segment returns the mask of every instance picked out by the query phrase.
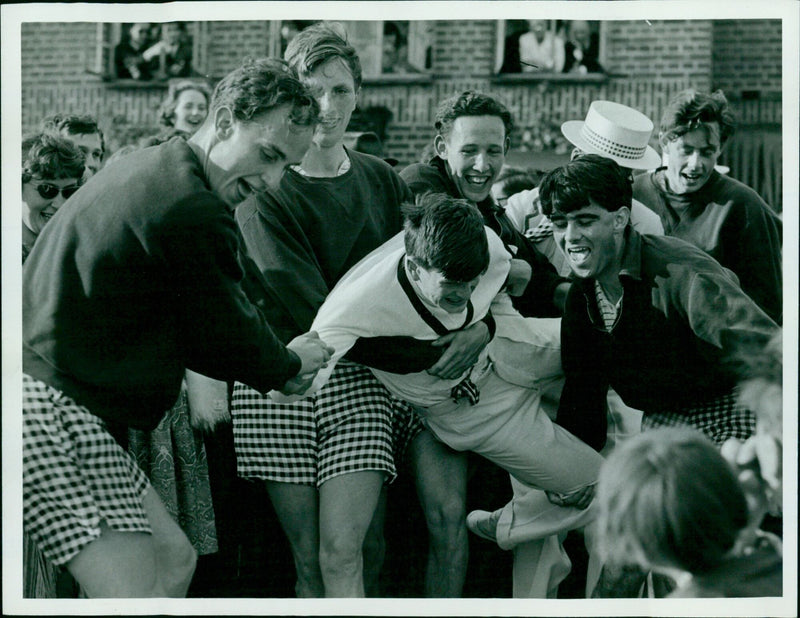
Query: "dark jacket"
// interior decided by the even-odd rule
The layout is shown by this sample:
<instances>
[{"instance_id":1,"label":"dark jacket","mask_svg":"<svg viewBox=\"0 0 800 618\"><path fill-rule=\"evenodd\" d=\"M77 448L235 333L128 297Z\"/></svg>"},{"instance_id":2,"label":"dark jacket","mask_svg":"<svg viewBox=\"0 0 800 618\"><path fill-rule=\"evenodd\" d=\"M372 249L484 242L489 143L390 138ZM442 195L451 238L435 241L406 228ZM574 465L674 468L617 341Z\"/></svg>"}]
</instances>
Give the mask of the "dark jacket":
<instances>
[{"instance_id":1,"label":"dark jacket","mask_svg":"<svg viewBox=\"0 0 800 618\"><path fill-rule=\"evenodd\" d=\"M257 308L249 302L240 285L244 273L237 257L239 236L230 210L207 186L199 159L184 140L176 138L164 144L137 152L101 171L64 204L43 230L23 267L23 371L58 389L108 422L152 430L177 399L186 368L216 379L240 381L263 392L278 388L299 372L300 359L281 344Z\"/></svg>"},{"instance_id":2,"label":"dark jacket","mask_svg":"<svg viewBox=\"0 0 800 618\"><path fill-rule=\"evenodd\" d=\"M537 250L532 242L516 229L505 213L504 209L489 197L476 205L484 217L485 224L498 234L512 255L530 264L532 271L531 279L522 296L512 298L513 305L524 317L557 317L562 314L553 301L555 288L566 280L558 275L555 268L543 254ZM403 170L400 174L415 195L428 191L441 192L456 198L461 198L458 188L448 174L446 162L436 156L429 164L413 164Z\"/></svg>"},{"instance_id":3,"label":"dark jacket","mask_svg":"<svg viewBox=\"0 0 800 618\"><path fill-rule=\"evenodd\" d=\"M599 451L603 447L606 435L606 396L610 385L628 406L641 410L644 414L705 401L730 392L738 380L734 359L739 351L750 345L764 346L779 327L741 290L734 274L692 245L676 238L644 235L628 228L620 273L624 291L618 319L612 331L607 332L597 306L593 279L577 280L568 293L561 331L563 368L566 376L556 422Z\"/></svg>"}]
</instances>

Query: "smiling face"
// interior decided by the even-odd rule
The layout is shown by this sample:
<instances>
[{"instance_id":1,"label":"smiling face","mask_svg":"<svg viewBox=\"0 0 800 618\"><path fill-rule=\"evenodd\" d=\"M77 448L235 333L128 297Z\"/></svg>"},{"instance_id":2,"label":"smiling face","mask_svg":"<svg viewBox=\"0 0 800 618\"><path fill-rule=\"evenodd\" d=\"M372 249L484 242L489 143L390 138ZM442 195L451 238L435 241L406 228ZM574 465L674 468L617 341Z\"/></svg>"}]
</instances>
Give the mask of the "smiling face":
<instances>
[{"instance_id":1,"label":"smiling face","mask_svg":"<svg viewBox=\"0 0 800 618\"><path fill-rule=\"evenodd\" d=\"M410 257L408 261L411 280L415 283L416 288L425 301L440 308L449 313L460 313L465 309L472 293L480 282L480 276L468 282L460 282L448 280L440 270L426 268Z\"/></svg>"},{"instance_id":2,"label":"smiling face","mask_svg":"<svg viewBox=\"0 0 800 618\"><path fill-rule=\"evenodd\" d=\"M193 135L202 124L208 113L206 96L201 92L196 90L189 89L181 91L176 102L174 116L174 128L183 131Z\"/></svg>"},{"instance_id":3,"label":"smiling face","mask_svg":"<svg viewBox=\"0 0 800 618\"><path fill-rule=\"evenodd\" d=\"M678 194L692 193L703 187L710 178L721 152L720 132L718 122L708 123L672 140L662 137L662 146L667 156L667 164L666 177L670 191Z\"/></svg>"},{"instance_id":4,"label":"smiling face","mask_svg":"<svg viewBox=\"0 0 800 618\"><path fill-rule=\"evenodd\" d=\"M72 133L68 133L64 135L79 148L84 155L86 168L84 177L89 178L98 172L102 166L103 162L104 154L101 138L98 133L84 134Z\"/></svg>"},{"instance_id":5,"label":"smiling face","mask_svg":"<svg viewBox=\"0 0 800 618\"><path fill-rule=\"evenodd\" d=\"M50 185L62 189L66 187L77 188L81 179L73 178L50 180L44 180L38 177L33 177L27 182L23 183L22 188L23 205L22 210L22 221L34 234L39 234L50 219L66 200L61 191L52 198L46 198L42 196L37 188L41 185Z\"/></svg>"},{"instance_id":6,"label":"smiling face","mask_svg":"<svg viewBox=\"0 0 800 618\"><path fill-rule=\"evenodd\" d=\"M287 105L271 109L248 122L237 121L227 107L221 107L215 112L214 123L215 142L208 151L207 168L208 181L212 189L233 208L254 192L262 192L268 188L277 188L286 167L300 163L311 142L313 128L294 124L290 119L291 108Z\"/></svg>"},{"instance_id":7,"label":"smiling face","mask_svg":"<svg viewBox=\"0 0 800 618\"><path fill-rule=\"evenodd\" d=\"M480 202L487 198L503 166L509 141L505 134L505 127L500 116L463 116L456 118L447 136L437 135L434 141L434 146L439 157L445 160L451 177L457 186L461 197L475 203Z\"/></svg>"},{"instance_id":8,"label":"smiling face","mask_svg":"<svg viewBox=\"0 0 800 618\"><path fill-rule=\"evenodd\" d=\"M358 95L352 74L343 60L334 56L317 67L302 82L308 87L320 106L320 121L313 138L314 143L321 148L329 148L341 144L351 116L355 108Z\"/></svg>"},{"instance_id":9,"label":"smiling face","mask_svg":"<svg viewBox=\"0 0 800 618\"><path fill-rule=\"evenodd\" d=\"M569 265L576 276L582 278L594 278L603 283L616 280L618 276L623 233L631 213L627 207L611 212L591 201L589 205L569 213L553 212L550 217L553 224L554 238L565 254Z\"/></svg>"}]
</instances>

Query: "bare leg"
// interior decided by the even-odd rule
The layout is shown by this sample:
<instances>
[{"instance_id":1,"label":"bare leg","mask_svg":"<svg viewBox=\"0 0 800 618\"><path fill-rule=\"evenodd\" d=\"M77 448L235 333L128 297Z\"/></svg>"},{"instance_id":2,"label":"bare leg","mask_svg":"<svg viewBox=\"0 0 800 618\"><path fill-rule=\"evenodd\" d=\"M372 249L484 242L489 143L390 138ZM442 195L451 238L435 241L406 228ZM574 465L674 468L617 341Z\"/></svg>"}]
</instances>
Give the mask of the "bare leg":
<instances>
[{"instance_id":1,"label":"bare leg","mask_svg":"<svg viewBox=\"0 0 800 618\"><path fill-rule=\"evenodd\" d=\"M465 520L466 514L467 454L454 451L434 438L430 432L424 430L411 443L411 461L419 498L424 512L429 533L429 548L425 581L425 595L430 598L456 598L461 596L466 575L468 556L468 540Z\"/></svg>"},{"instance_id":2,"label":"bare leg","mask_svg":"<svg viewBox=\"0 0 800 618\"><path fill-rule=\"evenodd\" d=\"M337 476L325 482L320 488L320 546L319 561L327 597L347 598L365 597L363 571L363 547L365 538L379 500L384 481L384 474L377 471L361 471Z\"/></svg>"},{"instance_id":3,"label":"bare leg","mask_svg":"<svg viewBox=\"0 0 800 618\"><path fill-rule=\"evenodd\" d=\"M381 490L378 502L371 522L367 531L363 547L363 571L365 595L371 598L380 598L379 578L385 557L386 547L384 535L384 528L387 500L387 492L385 484Z\"/></svg>"},{"instance_id":4,"label":"bare leg","mask_svg":"<svg viewBox=\"0 0 800 618\"><path fill-rule=\"evenodd\" d=\"M155 493L150 488L143 498L143 504L154 534L122 532L111 529L102 521L100 537L83 548L66 566L89 598L102 598L183 597L188 589L196 563L196 553L180 528L172 519Z\"/></svg>"},{"instance_id":5,"label":"bare leg","mask_svg":"<svg viewBox=\"0 0 800 618\"><path fill-rule=\"evenodd\" d=\"M266 487L270 498L282 527L289 541L295 564L297 575L295 591L298 598L320 598L324 596L324 587L319 563L318 492L314 486L266 481Z\"/></svg>"}]
</instances>

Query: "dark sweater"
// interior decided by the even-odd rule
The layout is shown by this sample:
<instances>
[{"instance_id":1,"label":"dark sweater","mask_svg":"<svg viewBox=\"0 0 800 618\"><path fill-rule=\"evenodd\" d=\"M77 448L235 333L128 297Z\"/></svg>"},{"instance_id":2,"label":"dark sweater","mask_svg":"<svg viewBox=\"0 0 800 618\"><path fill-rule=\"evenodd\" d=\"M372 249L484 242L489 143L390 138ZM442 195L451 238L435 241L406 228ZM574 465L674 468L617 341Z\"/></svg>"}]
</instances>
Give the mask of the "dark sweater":
<instances>
[{"instance_id":1,"label":"dark sweater","mask_svg":"<svg viewBox=\"0 0 800 618\"><path fill-rule=\"evenodd\" d=\"M238 237L234 219L225 204L208 189L199 160L185 141L178 139L137 152L102 170L66 202L41 233L23 268L23 371L64 392L93 413L109 421L143 429L154 429L166 410L176 402L185 368L221 380L238 380L262 391L279 388L299 371L300 360L275 337L262 314L248 301L240 285L243 272L237 257Z\"/></svg>"},{"instance_id":2,"label":"dark sweater","mask_svg":"<svg viewBox=\"0 0 800 618\"><path fill-rule=\"evenodd\" d=\"M562 359L566 379L559 406L557 422L592 447L601 450L606 438L606 398L609 385L618 393L626 405L647 413L701 403L730 392L738 380L733 357L748 345L764 346L779 327L739 288L735 275L697 248L679 239L639 234L630 228L627 233L620 274L624 290L619 316L612 332L607 332L597 306L593 279L578 280L569 291L561 327Z\"/></svg>"},{"instance_id":3,"label":"dark sweater","mask_svg":"<svg viewBox=\"0 0 800 618\"><path fill-rule=\"evenodd\" d=\"M329 292L344 273L364 256L400 231L402 224L400 204L413 198L408 188L388 164L373 156L348 150L352 167L341 176L326 178L307 177L293 170L287 170L277 192L252 196L237 208L236 218L249 255L262 275L254 279L262 289L252 292L270 300L264 307L270 322L285 341L307 330Z\"/></svg>"},{"instance_id":4,"label":"dark sweater","mask_svg":"<svg viewBox=\"0 0 800 618\"><path fill-rule=\"evenodd\" d=\"M530 264L532 271L531 279L522 296L512 298L513 306L525 317L557 317L562 314L553 301L555 288L566 280L558 275L554 267L529 239L516 229L505 213L504 209L493 202L493 198L489 197L476 205L484 218L485 224L498 234L512 255ZM404 169L400 174L414 194L420 194L427 191L442 192L456 198L462 198L456 185L447 171L446 162L436 156L429 164L413 164Z\"/></svg>"},{"instance_id":5,"label":"dark sweater","mask_svg":"<svg viewBox=\"0 0 800 618\"><path fill-rule=\"evenodd\" d=\"M713 172L706 184L699 191L678 196L666 190L663 178L664 167L651 173L638 176L633 184L633 196L657 213L663 222L665 234L685 240L705 251L736 274L744 291L776 322L782 323L782 222L755 191L735 179Z\"/></svg>"}]
</instances>

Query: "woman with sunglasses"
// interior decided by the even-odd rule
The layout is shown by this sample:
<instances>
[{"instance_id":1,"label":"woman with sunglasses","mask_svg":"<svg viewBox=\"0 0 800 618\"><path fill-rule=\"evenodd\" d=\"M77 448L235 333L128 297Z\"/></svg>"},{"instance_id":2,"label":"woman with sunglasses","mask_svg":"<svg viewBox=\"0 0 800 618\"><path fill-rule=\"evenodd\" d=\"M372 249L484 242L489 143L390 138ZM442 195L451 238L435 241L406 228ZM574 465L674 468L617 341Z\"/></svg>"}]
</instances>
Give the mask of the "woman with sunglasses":
<instances>
[{"instance_id":1,"label":"woman with sunglasses","mask_svg":"<svg viewBox=\"0 0 800 618\"><path fill-rule=\"evenodd\" d=\"M81 151L71 142L61 137L39 133L24 138L22 144L22 229L23 263L27 257L42 229L65 201L79 189L85 166L85 158Z\"/></svg>"}]
</instances>

